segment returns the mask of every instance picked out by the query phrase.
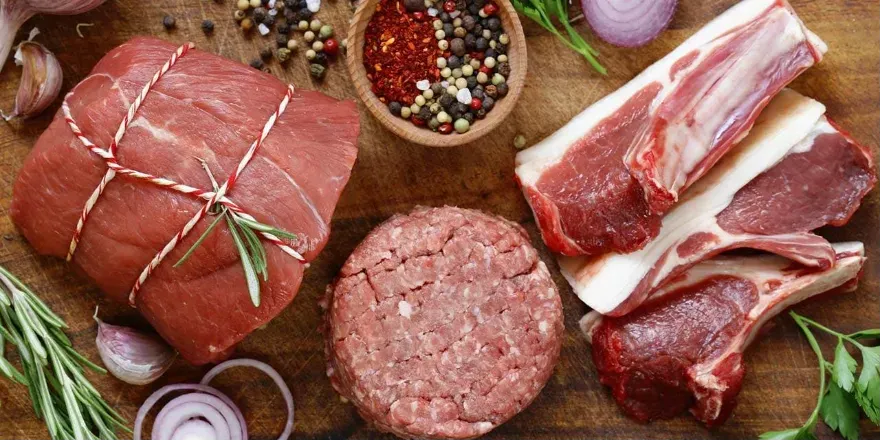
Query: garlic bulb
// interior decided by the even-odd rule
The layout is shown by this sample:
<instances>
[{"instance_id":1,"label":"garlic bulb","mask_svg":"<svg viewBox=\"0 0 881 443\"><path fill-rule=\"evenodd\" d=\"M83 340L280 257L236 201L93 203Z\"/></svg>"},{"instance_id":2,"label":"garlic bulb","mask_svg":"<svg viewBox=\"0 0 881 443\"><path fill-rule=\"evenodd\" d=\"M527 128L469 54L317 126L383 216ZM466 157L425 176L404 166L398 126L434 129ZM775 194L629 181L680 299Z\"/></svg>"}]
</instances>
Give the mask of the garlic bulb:
<instances>
[{"instance_id":1,"label":"garlic bulb","mask_svg":"<svg viewBox=\"0 0 881 443\"><path fill-rule=\"evenodd\" d=\"M99 321L96 316L98 327L96 343L99 354L107 370L118 379L133 385L146 385L156 380L169 369L176 356L176 352L158 336L141 332L132 328L112 325Z\"/></svg>"},{"instance_id":2,"label":"garlic bulb","mask_svg":"<svg viewBox=\"0 0 881 443\"><path fill-rule=\"evenodd\" d=\"M17 31L26 21L34 15L40 13L54 15L74 15L86 12L102 4L106 0L0 0L0 71L2 71L12 46Z\"/></svg>"},{"instance_id":3,"label":"garlic bulb","mask_svg":"<svg viewBox=\"0 0 881 443\"><path fill-rule=\"evenodd\" d=\"M63 76L60 65L55 55L43 46L30 40L38 33L36 27L31 33L29 40L21 43L15 53L15 63L23 68L21 80L15 101L14 113L7 115L0 113L6 121L19 116L26 118L37 115L47 108L57 97L61 89Z\"/></svg>"}]
</instances>

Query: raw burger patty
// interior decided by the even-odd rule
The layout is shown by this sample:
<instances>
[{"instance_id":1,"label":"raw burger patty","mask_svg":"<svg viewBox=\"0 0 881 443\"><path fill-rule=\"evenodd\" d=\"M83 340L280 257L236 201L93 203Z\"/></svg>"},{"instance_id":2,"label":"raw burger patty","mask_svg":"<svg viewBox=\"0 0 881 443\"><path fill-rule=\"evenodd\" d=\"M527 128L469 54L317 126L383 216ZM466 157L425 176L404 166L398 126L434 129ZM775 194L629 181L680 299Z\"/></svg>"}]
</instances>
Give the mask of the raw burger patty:
<instances>
[{"instance_id":1,"label":"raw burger patty","mask_svg":"<svg viewBox=\"0 0 881 443\"><path fill-rule=\"evenodd\" d=\"M474 210L447 208L418 208L407 215L394 216L370 233L347 260L336 283L328 288L327 336L328 372L336 391L354 403L363 417L378 428L404 437L473 438L486 433L530 405L550 377L559 355L563 330L561 301L557 289L523 228L512 222Z\"/></svg>"}]
</instances>

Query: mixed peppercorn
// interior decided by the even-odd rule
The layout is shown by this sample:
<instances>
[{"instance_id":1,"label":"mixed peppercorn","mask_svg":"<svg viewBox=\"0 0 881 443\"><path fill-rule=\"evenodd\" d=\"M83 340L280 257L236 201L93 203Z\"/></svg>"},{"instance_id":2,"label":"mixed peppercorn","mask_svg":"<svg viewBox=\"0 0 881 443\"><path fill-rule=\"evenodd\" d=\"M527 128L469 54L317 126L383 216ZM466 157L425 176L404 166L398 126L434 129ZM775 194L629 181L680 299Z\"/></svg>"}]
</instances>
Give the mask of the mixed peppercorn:
<instances>
[{"instance_id":1,"label":"mixed peppercorn","mask_svg":"<svg viewBox=\"0 0 881 443\"><path fill-rule=\"evenodd\" d=\"M266 70L266 63L274 57L284 65L300 48L300 41L291 35L296 31L301 31L309 49L305 51L305 58L310 62L310 74L317 79L323 79L329 60L346 48L346 40L338 41L334 36L333 26L323 23L313 16L320 10L321 0L235 0L233 16L242 31L248 33L256 29L261 36L268 37L275 29L276 33L273 46L260 50L259 57L251 61L249 65L257 69ZM215 22L206 19L201 22L202 31L209 36L214 32ZM175 29L176 23L174 17L167 15L163 18L162 25L169 30ZM222 0L215 0L217 4Z\"/></svg>"},{"instance_id":2,"label":"mixed peppercorn","mask_svg":"<svg viewBox=\"0 0 881 443\"><path fill-rule=\"evenodd\" d=\"M508 35L504 33L496 4L486 0L382 0L377 6L365 34L364 65L374 93L385 103L392 114L443 134L468 132L475 120L484 118L494 107L496 100L508 94L507 80L511 72L507 54Z\"/></svg>"}]
</instances>

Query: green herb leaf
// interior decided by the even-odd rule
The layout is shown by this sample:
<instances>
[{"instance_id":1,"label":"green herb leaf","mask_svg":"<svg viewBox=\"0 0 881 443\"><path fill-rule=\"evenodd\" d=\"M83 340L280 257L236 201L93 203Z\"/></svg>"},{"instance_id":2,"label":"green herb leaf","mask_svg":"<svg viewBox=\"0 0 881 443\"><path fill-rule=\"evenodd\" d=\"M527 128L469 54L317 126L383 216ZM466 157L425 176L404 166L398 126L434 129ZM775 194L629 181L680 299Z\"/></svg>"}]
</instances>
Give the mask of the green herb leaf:
<instances>
[{"instance_id":1,"label":"green herb leaf","mask_svg":"<svg viewBox=\"0 0 881 443\"><path fill-rule=\"evenodd\" d=\"M860 409L853 395L852 395L837 384L834 383L830 385L826 395L823 399L820 408L820 412L825 422L833 431L837 431L846 438L851 440L859 438L859 419Z\"/></svg>"},{"instance_id":2,"label":"green herb leaf","mask_svg":"<svg viewBox=\"0 0 881 443\"><path fill-rule=\"evenodd\" d=\"M844 344L843 340L839 339L838 343L835 350L835 354L832 371L832 380L845 391L850 392L853 390L854 376L857 366L857 362L849 353Z\"/></svg>"},{"instance_id":3,"label":"green herb leaf","mask_svg":"<svg viewBox=\"0 0 881 443\"><path fill-rule=\"evenodd\" d=\"M868 418L875 424L879 425L879 397L881 390L879 387L879 346L867 347L861 346L860 348L863 362L863 366L855 390L855 396L857 401Z\"/></svg>"},{"instance_id":4,"label":"green herb leaf","mask_svg":"<svg viewBox=\"0 0 881 443\"><path fill-rule=\"evenodd\" d=\"M218 214L209 226L205 230L202 234L190 248L186 252L172 267L178 267L186 261L193 253L204 241L208 236L215 228L223 218L227 210L226 208L223 208L220 214Z\"/></svg>"},{"instance_id":5,"label":"green herb leaf","mask_svg":"<svg viewBox=\"0 0 881 443\"><path fill-rule=\"evenodd\" d=\"M234 221L232 216L228 215L225 218L227 221L230 232L240 256L241 263L244 271L250 297L252 302L255 307L259 307L260 303L260 285L252 259L238 231L238 227Z\"/></svg>"},{"instance_id":6,"label":"green herb leaf","mask_svg":"<svg viewBox=\"0 0 881 443\"><path fill-rule=\"evenodd\" d=\"M759 436L759 439L766 440L815 440L816 438L811 431L804 428L794 428L778 431L772 431L764 433Z\"/></svg>"},{"instance_id":7,"label":"green herb leaf","mask_svg":"<svg viewBox=\"0 0 881 443\"><path fill-rule=\"evenodd\" d=\"M562 0L512 0L512 4L517 11L534 21L553 34L562 42L580 54L599 72L604 75L608 72L596 59L597 53L580 35L569 23L568 14L568 4ZM568 36L562 34L558 30L551 17L556 17L563 26Z\"/></svg>"}]
</instances>

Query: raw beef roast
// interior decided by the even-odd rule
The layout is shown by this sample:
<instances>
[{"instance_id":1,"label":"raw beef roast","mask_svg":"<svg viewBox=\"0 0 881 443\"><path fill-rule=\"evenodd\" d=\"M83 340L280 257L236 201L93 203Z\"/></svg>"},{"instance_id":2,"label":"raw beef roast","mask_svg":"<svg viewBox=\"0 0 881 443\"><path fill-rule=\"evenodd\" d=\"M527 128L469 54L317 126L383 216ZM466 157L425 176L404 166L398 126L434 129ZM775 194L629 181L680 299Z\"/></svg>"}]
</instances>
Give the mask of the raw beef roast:
<instances>
[{"instance_id":1,"label":"raw beef roast","mask_svg":"<svg viewBox=\"0 0 881 443\"><path fill-rule=\"evenodd\" d=\"M833 264L834 254L828 242L810 231L826 225L840 226L847 222L876 180L870 152L837 130L823 115L824 108L820 103L786 89L772 101L758 120L750 135L730 153L706 176L689 190L678 205L664 217L659 235L641 250L627 254L612 253L593 258L565 257L560 260L561 270L580 298L594 309L605 315L619 316L631 311L641 304L651 292L699 261L729 249L747 247L780 254L807 266L827 268Z\"/></svg>"},{"instance_id":2,"label":"raw beef roast","mask_svg":"<svg viewBox=\"0 0 881 443\"><path fill-rule=\"evenodd\" d=\"M195 49L184 56L152 88L119 145L118 162L125 166L210 191L212 184L196 157L204 159L218 180L225 180L238 164L284 96L287 87L269 74ZM173 267L214 218L209 215L168 255L136 295L134 304L156 330L190 362L198 364L224 359L247 334L272 319L294 298L303 277L304 265L266 241L269 278L262 284L262 303L256 308L250 300L238 252L223 222L181 267ZM356 158L359 120L355 103L338 101L317 92L298 90L257 153L227 196L260 221L298 235L292 246L311 262L327 243L332 213ZM109 184L86 221L73 262L110 297L124 303L141 271L204 204L201 200L118 174ZM14 188L12 219L39 254L65 257L83 207L107 169L103 161L84 147L59 113L26 159ZM176 45L150 38L136 38L110 52L96 65L91 74L74 88L68 100L72 116L86 136L99 146L107 148L134 98L175 51Z\"/></svg>"},{"instance_id":3,"label":"raw beef roast","mask_svg":"<svg viewBox=\"0 0 881 443\"><path fill-rule=\"evenodd\" d=\"M703 175L746 134L765 105L791 80L820 60L827 47L806 28L785 0L744 0L711 22L680 46L617 91L596 102L547 139L517 155L516 175L539 223L545 243L553 250L566 255L591 255L610 251L629 252L639 249L659 233L662 214L676 201L681 193Z\"/></svg>"},{"instance_id":4,"label":"raw beef roast","mask_svg":"<svg viewBox=\"0 0 881 443\"><path fill-rule=\"evenodd\" d=\"M485 434L531 404L550 377L559 354L563 332L561 300L550 274L520 225L473 210L446 208L418 208L407 215L395 216L372 231L356 249L341 270L339 279L330 289L326 339L330 379L336 390L356 406L363 417L378 428L405 437L465 439Z\"/></svg>"},{"instance_id":5,"label":"raw beef roast","mask_svg":"<svg viewBox=\"0 0 881 443\"><path fill-rule=\"evenodd\" d=\"M778 256L726 257L706 261L690 269L676 282L665 287L643 306L623 317L603 317L593 311L581 321L591 343L593 358L602 382L611 387L615 399L628 415L642 421L676 416L688 409L699 420L711 426L723 423L734 409L745 371L742 354L768 320L788 307L809 297L835 289L853 290L864 259L862 243L841 243L833 245L836 255L835 265L827 270L804 267Z\"/></svg>"}]
</instances>

